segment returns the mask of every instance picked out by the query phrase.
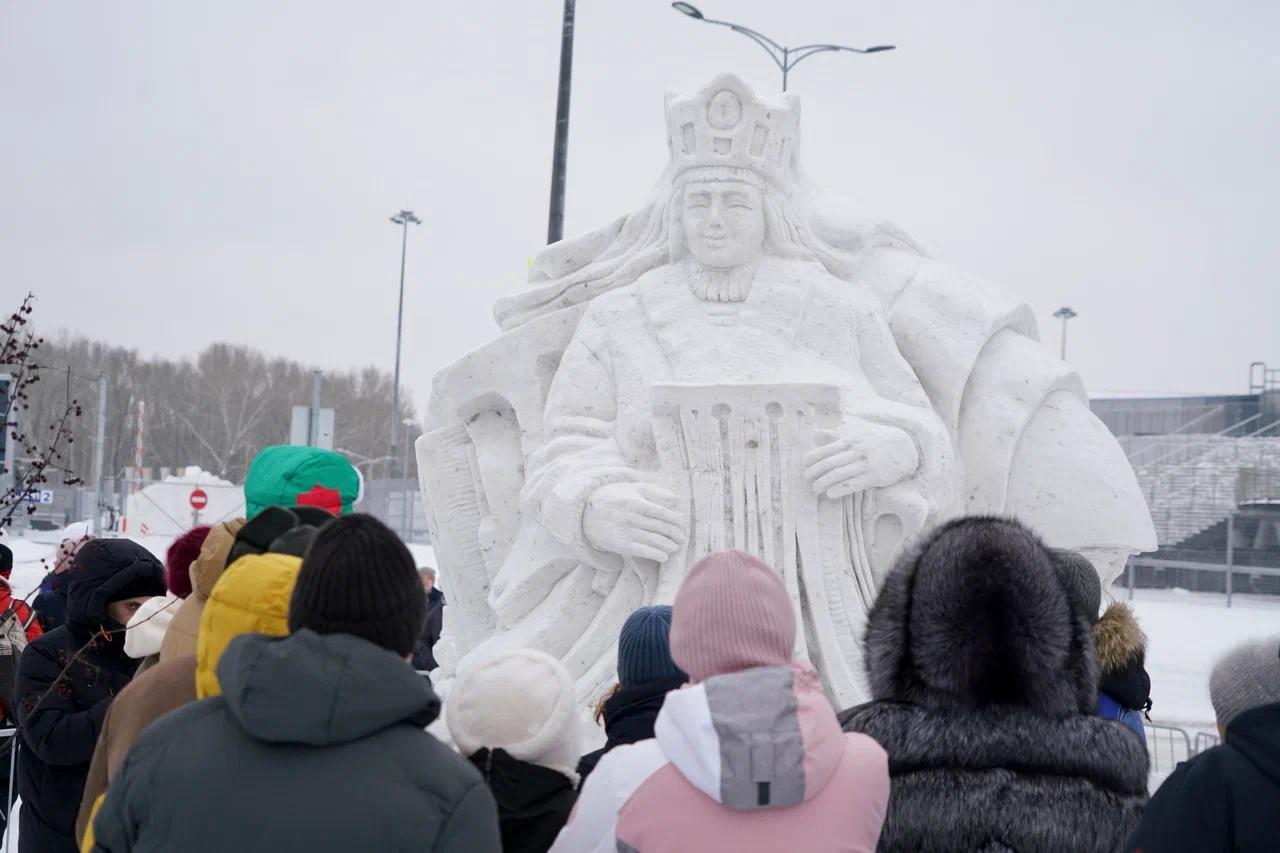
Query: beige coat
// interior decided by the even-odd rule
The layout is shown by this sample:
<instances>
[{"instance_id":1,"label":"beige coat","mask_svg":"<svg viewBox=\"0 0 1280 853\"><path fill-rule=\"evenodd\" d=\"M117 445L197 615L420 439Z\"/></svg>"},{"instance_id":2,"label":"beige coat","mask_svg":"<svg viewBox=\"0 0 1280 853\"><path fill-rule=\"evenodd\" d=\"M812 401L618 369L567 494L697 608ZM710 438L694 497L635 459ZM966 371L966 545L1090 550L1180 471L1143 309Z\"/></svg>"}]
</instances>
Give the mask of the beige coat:
<instances>
[{"instance_id":1,"label":"beige coat","mask_svg":"<svg viewBox=\"0 0 1280 853\"><path fill-rule=\"evenodd\" d=\"M204 542L199 555L190 566L192 593L180 605L169 626L162 643L160 652L161 660L195 654L197 649L197 635L202 613L215 584L225 569L226 559L238 532L245 522L244 518L222 522L212 528Z\"/></svg>"}]
</instances>

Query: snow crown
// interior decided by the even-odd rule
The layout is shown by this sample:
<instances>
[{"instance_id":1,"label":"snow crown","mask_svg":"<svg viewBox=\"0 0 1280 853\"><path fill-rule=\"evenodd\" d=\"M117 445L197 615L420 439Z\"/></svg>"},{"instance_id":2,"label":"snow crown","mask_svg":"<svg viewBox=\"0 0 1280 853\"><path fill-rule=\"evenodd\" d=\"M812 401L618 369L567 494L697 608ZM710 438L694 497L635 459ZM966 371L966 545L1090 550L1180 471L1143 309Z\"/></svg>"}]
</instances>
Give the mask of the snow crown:
<instances>
[{"instance_id":1,"label":"snow crown","mask_svg":"<svg viewBox=\"0 0 1280 853\"><path fill-rule=\"evenodd\" d=\"M666 116L671 175L675 176L691 168L704 167L723 167L748 170L780 185L789 185L794 175L793 164L798 147L800 107L798 99L788 94L761 100L739 77L722 73L692 96L680 97L667 93Z\"/></svg>"}]
</instances>

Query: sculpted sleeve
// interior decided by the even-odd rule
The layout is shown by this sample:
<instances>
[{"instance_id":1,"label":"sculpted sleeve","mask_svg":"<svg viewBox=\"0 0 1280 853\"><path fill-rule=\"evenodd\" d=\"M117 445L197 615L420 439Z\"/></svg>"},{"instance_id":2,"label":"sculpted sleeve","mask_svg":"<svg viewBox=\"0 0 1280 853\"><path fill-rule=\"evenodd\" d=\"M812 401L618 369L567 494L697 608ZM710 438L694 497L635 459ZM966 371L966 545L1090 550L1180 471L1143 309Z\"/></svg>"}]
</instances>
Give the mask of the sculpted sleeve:
<instances>
[{"instance_id":1,"label":"sculpted sleeve","mask_svg":"<svg viewBox=\"0 0 1280 853\"><path fill-rule=\"evenodd\" d=\"M585 314L562 359L549 394L544 421L544 444L529 458L529 473L522 494L522 505L583 562L602 568L621 569L620 558L594 549L585 540L582 530L582 515L589 497L603 485L642 480L645 475L626 464L615 438L617 407L616 389L609 365L604 328L593 305Z\"/></svg>"}]
</instances>

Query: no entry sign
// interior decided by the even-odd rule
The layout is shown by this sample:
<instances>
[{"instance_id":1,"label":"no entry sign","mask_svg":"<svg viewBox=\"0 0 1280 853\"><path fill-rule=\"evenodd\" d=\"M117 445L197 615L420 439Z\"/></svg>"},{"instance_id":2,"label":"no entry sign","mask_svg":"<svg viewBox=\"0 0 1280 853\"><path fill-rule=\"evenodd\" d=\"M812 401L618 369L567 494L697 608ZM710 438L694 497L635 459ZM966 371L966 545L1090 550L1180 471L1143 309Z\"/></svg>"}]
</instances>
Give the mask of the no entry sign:
<instances>
[{"instance_id":1,"label":"no entry sign","mask_svg":"<svg viewBox=\"0 0 1280 853\"><path fill-rule=\"evenodd\" d=\"M206 507L209 499L207 494L203 489L197 488L192 491L189 497L189 501L192 508L196 510L200 510Z\"/></svg>"}]
</instances>

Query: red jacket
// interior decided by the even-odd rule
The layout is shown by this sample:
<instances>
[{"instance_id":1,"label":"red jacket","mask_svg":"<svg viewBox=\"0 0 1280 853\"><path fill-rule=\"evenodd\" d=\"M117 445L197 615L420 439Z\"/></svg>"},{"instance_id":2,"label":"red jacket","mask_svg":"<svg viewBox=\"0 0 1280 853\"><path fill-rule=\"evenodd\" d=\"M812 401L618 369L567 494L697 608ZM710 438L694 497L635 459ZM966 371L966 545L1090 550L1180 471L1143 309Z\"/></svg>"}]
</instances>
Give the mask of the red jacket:
<instances>
[{"instance_id":1,"label":"red jacket","mask_svg":"<svg viewBox=\"0 0 1280 853\"><path fill-rule=\"evenodd\" d=\"M33 618L30 607L23 600L18 600L16 604L16 610L18 617L22 624L26 625L26 634L28 642L32 641L43 634L43 630L40 625L38 620ZM0 578L0 614L4 613L13 601L12 592L7 579Z\"/></svg>"}]
</instances>

